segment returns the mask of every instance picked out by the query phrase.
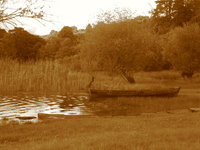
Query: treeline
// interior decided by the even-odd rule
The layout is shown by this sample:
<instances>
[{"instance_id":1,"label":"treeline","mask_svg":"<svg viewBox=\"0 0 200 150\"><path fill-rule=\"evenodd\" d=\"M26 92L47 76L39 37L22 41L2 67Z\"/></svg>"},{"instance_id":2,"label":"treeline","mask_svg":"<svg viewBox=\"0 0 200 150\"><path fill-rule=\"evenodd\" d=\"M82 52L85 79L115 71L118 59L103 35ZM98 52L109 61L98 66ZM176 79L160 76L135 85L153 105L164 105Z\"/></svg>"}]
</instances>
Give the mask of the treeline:
<instances>
[{"instance_id":1,"label":"treeline","mask_svg":"<svg viewBox=\"0 0 200 150\"><path fill-rule=\"evenodd\" d=\"M74 35L73 30L73 28L69 27L65 27L59 32L53 32L51 36L47 39L46 39L42 37L31 34L23 29L24 28L14 28L13 30L9 30L8 32L3 29L0 29L0 56L3 57L7 57L21 61L25 61L43 59L55 59L67 57L74 55L78 53L78 39L79 37Z\"/></svg>"},{"instance_id":2,"label":"treeline","mask_svg":"<svg viewBox=\"0 0 200 150\"><path fill-rule=\"evenodd\" d=\"M16 28L12 30L9 30L7 33L5 30L1 29L0 32L0 57L7 57L21 61L26 61L32 59L36 60L38 56L39 50L42 46L46 44L46 41L38 36L33 35L29 33L22 28Z\"/></svg>"},{"instance_id":3,"label":"treeline","mask_svg":"<svg viewBox=\"0 0 200 150\"><path fill-rule=\"evenodd\" d=\"M122 68L125 70L142 71L156 71L170 69L174 69L182 71L191 72L198 71L200 68L200 0L156 0L157 7L152 12L152 17L140 16L131 19L129 14L122 12L119 9L116 14L110 14L103 15L98 23L92 25L88 25L86 29L81 31L71 27L64 27L60 32L52 32L48 38L46 39L31 34L21 28L16 28L7 32L4 30L0 30L0 57L9 57L23 61L31 60L46 59L60 60L68 65L71 69L91 71L93 70L116 71Z\"/></svg>"}]
</instances>

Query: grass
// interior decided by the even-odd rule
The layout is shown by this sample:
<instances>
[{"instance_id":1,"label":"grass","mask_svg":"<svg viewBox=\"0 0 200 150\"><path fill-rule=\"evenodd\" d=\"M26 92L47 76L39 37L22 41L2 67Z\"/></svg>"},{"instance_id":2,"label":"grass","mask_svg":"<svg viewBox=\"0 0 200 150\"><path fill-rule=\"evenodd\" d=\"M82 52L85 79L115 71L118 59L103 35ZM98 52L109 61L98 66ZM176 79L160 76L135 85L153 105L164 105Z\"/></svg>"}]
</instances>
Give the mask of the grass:
<instances>
[{"instance_id":1,"label":"grass","mask_svg":"<svg viewBox=\"0 0 200 150\"><path fill-rule=\"evenodd\" d=\"M200 132L200 128L199 113L194 113L188 112L177 114L169 114L160 112L162 113L150 114L146 114L138 116L129 116L125 117L121 116L115 117L94 117L59 120L48 120L40 123L34 124L15 125L12 124L4 126L0 126L0 150L62 150L66 149L73 150L92 150L96 149L115 150L119 150L123 149L128 150L134 149L139 150L161 150L165 149L176 150L195 150L199 149L200 144L200 140L199 136Z\"/></svg>"},{"instance_id":2,"label":"grass","mask_svg":"<svg viewBox=\"0 0 200 150\"><path fill-rule=\"evenodd\" d=\"M94 112L98 115L102 116L106 115L110 115L114 116L119 115L127 115L125 116L134 115L139 115L142 113L148 113L164 111L170 111L180 109L187 109L193 107L200 107L200 101L199 94L194 91L190 90L184 90L184 89L180 91L178 96L169 98L167 97L149 97L143 98L143 97L115 98L106 98L93 101L89 101L89 102L85 104Z\"/></svg>"}]
</instances>

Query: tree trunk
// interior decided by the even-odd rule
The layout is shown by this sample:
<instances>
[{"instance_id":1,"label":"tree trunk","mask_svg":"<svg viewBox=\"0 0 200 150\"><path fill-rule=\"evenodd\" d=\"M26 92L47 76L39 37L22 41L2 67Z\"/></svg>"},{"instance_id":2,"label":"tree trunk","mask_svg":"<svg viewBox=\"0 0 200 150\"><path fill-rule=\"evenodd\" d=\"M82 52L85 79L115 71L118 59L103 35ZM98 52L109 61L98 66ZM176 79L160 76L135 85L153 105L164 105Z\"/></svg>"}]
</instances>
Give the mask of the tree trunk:
<instances>
[{"instance_id":1,"label":"tree trunk","mask_svg":"<svg viewBox=\"0 0 200 150\"><path fill-rule=\"evenodd\" d=\"M128 73L126 72L128 71L121 71L121 74L124 80L125 79L128 83L132 84L135 83L135 80L133 76L132 76Z\"/></svg>"}]
</instances>

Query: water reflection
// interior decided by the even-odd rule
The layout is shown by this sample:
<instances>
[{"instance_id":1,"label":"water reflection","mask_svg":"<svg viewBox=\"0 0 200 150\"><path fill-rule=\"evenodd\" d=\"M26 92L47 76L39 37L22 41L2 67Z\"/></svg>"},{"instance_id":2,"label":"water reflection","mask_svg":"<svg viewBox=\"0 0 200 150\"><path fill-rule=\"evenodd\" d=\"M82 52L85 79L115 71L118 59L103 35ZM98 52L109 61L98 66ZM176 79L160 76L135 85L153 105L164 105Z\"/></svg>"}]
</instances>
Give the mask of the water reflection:
<instances>
[{"instance_id":1,"label":"water reflection","mask_svg":"<svg viewBox=\"0 0 200 150\"><path fill-rule=\"evenodd\" d=\"M25 96L14 96L10 97L8 96L4 96L0 97L0 119L4 118L13 119L18 119L22 116L23 116L25 120L27 116L28 119L28 116L37 117L38 112L39 113L59 114L70 115L74 115L89 114L91 113L89 109L85 106L84 102L88 99L87 96L80 96L60 95L42 96L38 97L23 95Z\"/></svg>"}]
</instances>

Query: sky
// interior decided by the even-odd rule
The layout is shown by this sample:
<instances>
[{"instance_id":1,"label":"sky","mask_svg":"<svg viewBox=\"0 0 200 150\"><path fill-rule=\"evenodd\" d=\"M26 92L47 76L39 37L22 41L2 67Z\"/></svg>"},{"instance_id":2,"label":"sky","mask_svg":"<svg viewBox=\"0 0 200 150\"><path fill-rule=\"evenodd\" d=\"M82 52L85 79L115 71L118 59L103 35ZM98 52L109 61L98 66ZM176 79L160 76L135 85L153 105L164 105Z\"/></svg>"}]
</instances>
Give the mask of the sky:
<instances>
[{"instance_id":1,"label":"sky","mask_svg":"<svg viewBox=\"0 0 200 150\"><path fill-rule=\"evenodd\" d=\"M130 9L134 14L134 16L143 15L149 15L149 11L155 8L155 0L50 0L44 5L46 6L45 11L49 16L46 18L51 21L49 22L45 22L43 25L36 21L26 20L23 21L23 27L30 32L34 34L40 35L44 35L48 34L53 30L59 31L61 30L63 26L75 26L79 29L84 29L90 22L90 24L94 24L97 20L97 15L103 12L111 10L111 11L115 9L115 8L119 8L124 9L122 8Z\"/></svg>"}]
</instances>

